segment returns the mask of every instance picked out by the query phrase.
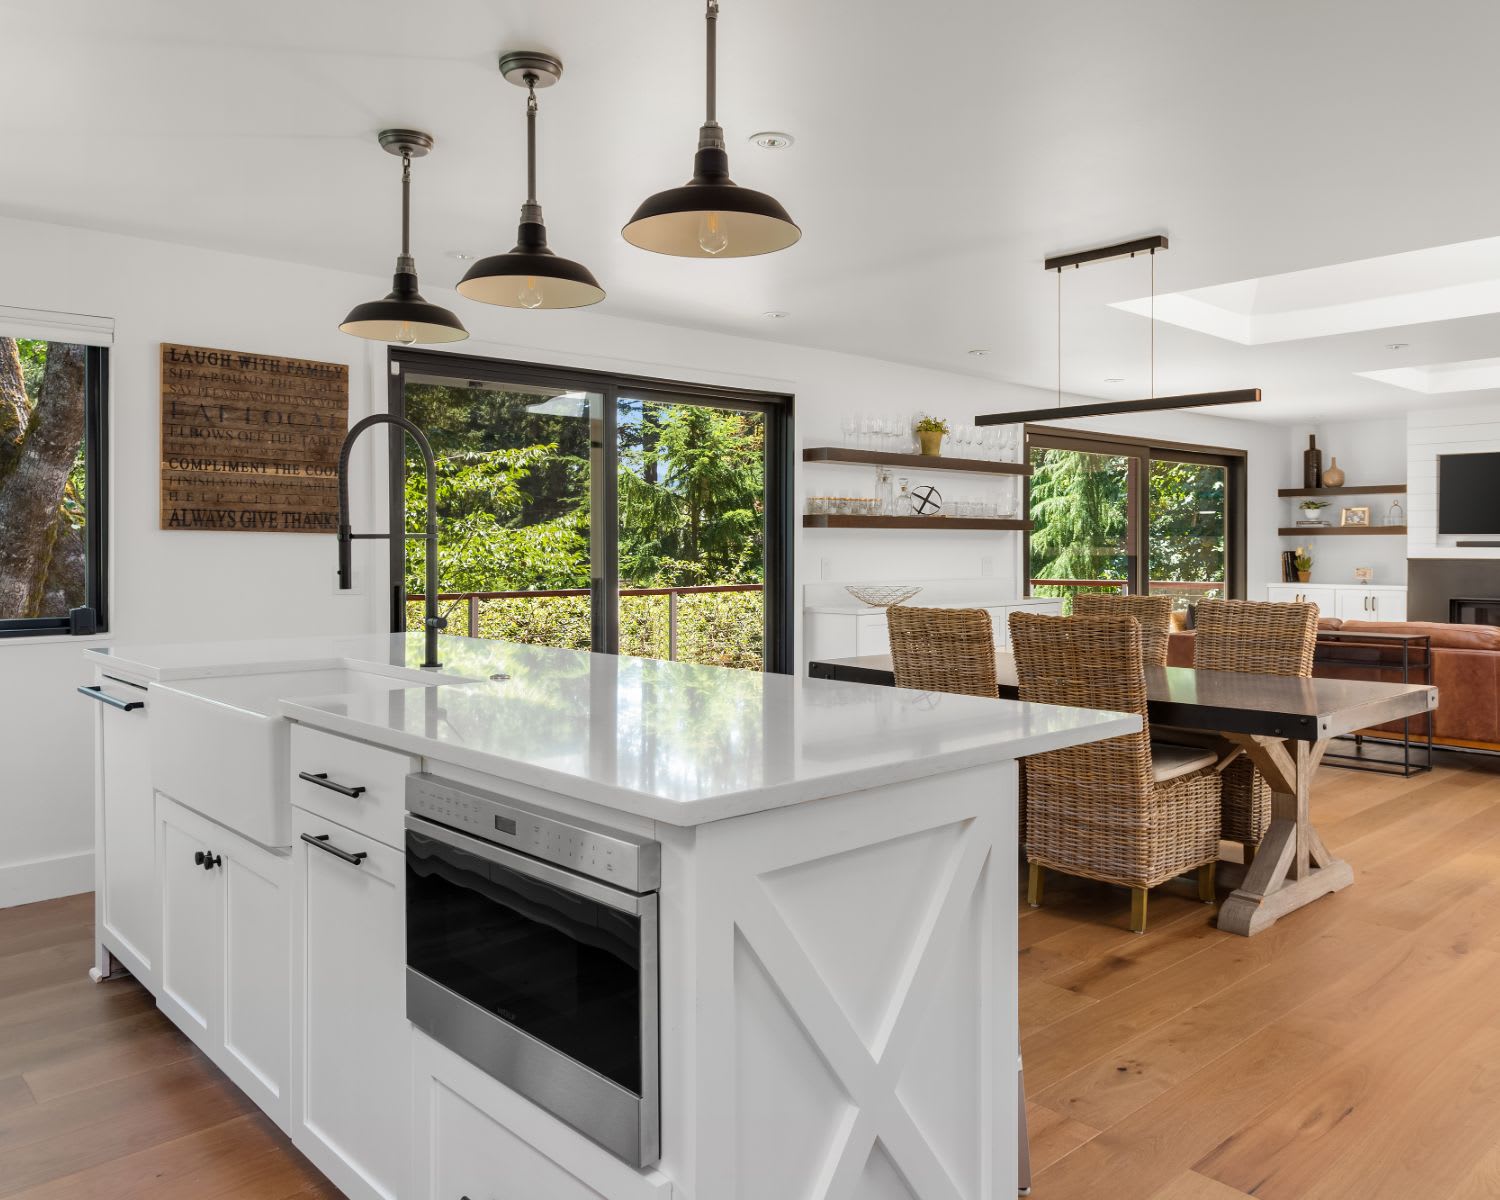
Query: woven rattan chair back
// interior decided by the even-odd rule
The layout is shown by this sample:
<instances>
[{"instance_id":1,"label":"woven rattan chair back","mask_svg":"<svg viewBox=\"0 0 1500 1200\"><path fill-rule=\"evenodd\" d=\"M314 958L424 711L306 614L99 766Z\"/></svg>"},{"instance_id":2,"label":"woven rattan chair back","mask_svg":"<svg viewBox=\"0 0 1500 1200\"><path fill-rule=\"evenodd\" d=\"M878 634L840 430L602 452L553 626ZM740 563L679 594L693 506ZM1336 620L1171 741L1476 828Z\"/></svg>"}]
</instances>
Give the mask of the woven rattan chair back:
<instances>
[{"instance_id":1,"label":"woven rattan chair back","mask_svg":"<svg viewBox=\"0 0 1500 1200\"><path fill-rule=\"evenodd\" d=\"M998 696L993 621L984 609L948 609L895 606L886 609L896 687L991 697Z\"/></svg>"},{"instance_id":2,"label":"woven rattan chair back","mask_svg":"<svg viewBox=\"0 0 1500 1200\"><path fill-rule=\"evenodd\" d=\"M1135 713L1142 717L1143 729L1138 733L1027 758L1028 804L1047 796L1079 805L1144 805L1152 786L1149 732L1146 726L1147 700L1139 625L1133 617L1057 617L1016 611L1009 616L1019 695L1021 701Z\"/></svg>"},{"instance_id":3,"label":"woven rattan chair back","mask_svg":"<svg viewBox=\"0 0 1500 1200\"><path fill-rule=\"evenodd\" d=\"M1075 596L1073 603L1073 615L1080 617L1132 616L1140 625L1143 660L1146 666L1166 666L1171 628L1172 598L1164 595L1123 595L1115 593L1085 593Z\"/></svg>"},{"instance_id":4,"label":"woven rattan chair back","mask_svg":"<svg viewBox=\"0 0 1500 1200\"><path fill-rule=\"evenodd\" d=\"M1224 600L1203 600L1197 607L1194 643L1194 669L1229 671L1297 677L1311 677L1316 644L1318 608L1312 603L1285 603Z\"/></svg>"}]
</instances>

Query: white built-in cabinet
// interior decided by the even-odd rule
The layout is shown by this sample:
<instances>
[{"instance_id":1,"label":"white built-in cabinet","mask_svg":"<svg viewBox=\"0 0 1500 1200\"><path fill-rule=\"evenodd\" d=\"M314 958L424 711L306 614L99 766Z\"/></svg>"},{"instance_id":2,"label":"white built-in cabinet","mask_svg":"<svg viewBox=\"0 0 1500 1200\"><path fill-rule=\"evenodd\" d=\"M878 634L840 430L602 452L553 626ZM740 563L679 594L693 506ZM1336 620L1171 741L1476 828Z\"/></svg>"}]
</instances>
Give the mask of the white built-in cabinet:
<instances>
[{"instance_id":1,"label":"white built-in cabinet","mask_svg":"<svg viewBox=\"0 0 1500 1200\"><path fill-rule=\"evenodd\" d=\"M290 957L287 937L290 915L290 856L264 849L158 793L156 854L161 933L157 997L159 1007L249 1096L285 1130L290 1111Z\"/></svg>"},{"instance_id":2,"label":"white built-in cabinet","mask_svg":"<svg viewBox=\"0 0 1500 1200\"><path fill-rule=\"evenodd\" d=\"M809 662L890 653L890 645L886 609L845 610L810 607L804 613L804 656ZM1014 611L1027 611L1058 615L1062 612L1062 599L1038 598L1017 601L1006 605L973 605L982 608L992 617L996 649L1009 649L1009 614ZM912 602L914 607L921 607L920 596Z\"/></svg>"},{"instance_id":3,"label":"white built-in cabinet","mask_svg":"<svg viewBox=\"0 0 1500 1200\"><path fill-rule=\"evenodd\" d=\"M1398 622L1407 620L1407 589L1401 586L1285 584L1272 584L1267 587L1267 599L1274 601L1302 601L1317 604L1321 616L1347 620Z\"/></svg>"},{"instance_id":4,"label":"white built-in cabinet","mask_svg":"<svg viewBox=\"0 0 1500 1200\"><path fill-rule=\"evenodd\" d=\"M292 1127L293 1143L348 1196L357 1200L407 1200L412 1149L410 1031L405 1012L405 880L403 820L405 775L420 768L418 759L298 726L292 739L294 896L292 937L295 1026L292 1041L296 1080ZM359 792L354 798L299 778L302 771Z\"/></svg>"},{"instance_id":5,"label":"white built-in cabinet","mask_svg":"<svg viewBox=\"0 0 1500 1200\"><path fill-rule=\"evenodd\" d=\"M148 736L149 704L147 689L140 684L101 675L95 681L96 759L96 826L99 845L95 869L96 916L101 948L113 956L133 975L150 987L155 979L159 927L156 891L154 795L152 790ZM108 974L109 965L102 955L94 967L98 977Z\"/></svg>"}]
</instances>

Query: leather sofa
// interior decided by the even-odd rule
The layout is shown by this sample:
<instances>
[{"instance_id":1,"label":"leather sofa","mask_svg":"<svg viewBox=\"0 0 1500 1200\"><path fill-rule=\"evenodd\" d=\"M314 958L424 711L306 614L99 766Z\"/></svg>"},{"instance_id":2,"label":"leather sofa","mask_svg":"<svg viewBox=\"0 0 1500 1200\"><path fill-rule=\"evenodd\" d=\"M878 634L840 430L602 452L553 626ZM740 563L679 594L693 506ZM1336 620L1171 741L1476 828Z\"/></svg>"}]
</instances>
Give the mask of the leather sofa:
<instances>
[{"instance_id":1,"label":"leather sofa","mask_svg":"<svg viewBox=\"0 0 1500 1200\"><path fill-rule=\"evenodd\" d=\"M1434 741L1442 745L1500 751L1500 627L1426 622L1341 621L1322 617L1319 629L1345 632L1422 634L1431 637L1432 683L1439 688L1439 706L1435 713ZM1314 676L1402 682L1400 647L1373 643L1362 646L1339 640L1335 654L1355 661L1315 664ZM1192 666L1193 633L1173 632L1169 648L1168 665ZM1420 668L1413 668L1411 682L1425 682ZM1421 735L1420 721L1412 721L1413 738ZM1400 722L1380 728L1400 734Z\"/></svg>"}]
</instances>

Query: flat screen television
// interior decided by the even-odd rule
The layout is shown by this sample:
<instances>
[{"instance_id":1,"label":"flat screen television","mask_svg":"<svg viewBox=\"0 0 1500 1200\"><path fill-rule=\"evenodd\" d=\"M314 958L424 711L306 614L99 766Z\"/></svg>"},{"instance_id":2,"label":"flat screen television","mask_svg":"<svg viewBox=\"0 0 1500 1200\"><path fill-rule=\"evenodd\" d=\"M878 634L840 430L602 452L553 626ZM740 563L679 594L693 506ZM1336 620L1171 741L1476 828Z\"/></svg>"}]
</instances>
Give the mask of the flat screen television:
<instances>
[{"instance_id":1,"label":"flat screen television","mask_svg":"<svg viewBox=\"0 0 1500 1200\"><path fill-rule=\"evenodd\" d=\"M1500 535L1500 452L1438 455L1438 533L1446 535Z\"/></svg>"}]
</instances>

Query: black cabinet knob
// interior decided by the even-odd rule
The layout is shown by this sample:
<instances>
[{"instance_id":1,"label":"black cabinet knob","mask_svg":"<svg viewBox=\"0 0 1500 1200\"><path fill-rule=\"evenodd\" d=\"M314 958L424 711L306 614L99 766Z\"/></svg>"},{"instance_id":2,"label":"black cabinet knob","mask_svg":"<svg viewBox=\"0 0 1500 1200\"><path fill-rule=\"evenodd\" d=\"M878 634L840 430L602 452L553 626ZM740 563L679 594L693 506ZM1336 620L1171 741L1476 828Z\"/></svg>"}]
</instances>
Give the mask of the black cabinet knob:
<instances>
[{"instance_id":1,"label":"black cabinet knob","mask_svg":"<svg viewBox=\"0 0 1500 1200\"><path fill-rule=\"evenodd\" d=\"M194 859L195 864L203 867L206 871L222 865L222 857L214 854L210 851L200 850L195 852Z\"/></svg>"}]
</instances>

